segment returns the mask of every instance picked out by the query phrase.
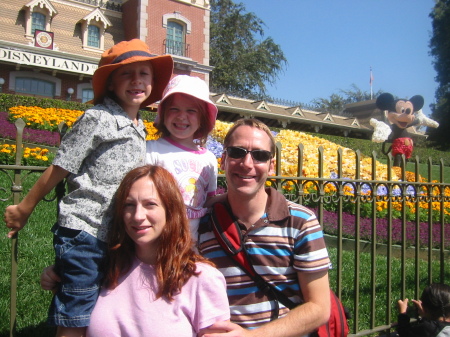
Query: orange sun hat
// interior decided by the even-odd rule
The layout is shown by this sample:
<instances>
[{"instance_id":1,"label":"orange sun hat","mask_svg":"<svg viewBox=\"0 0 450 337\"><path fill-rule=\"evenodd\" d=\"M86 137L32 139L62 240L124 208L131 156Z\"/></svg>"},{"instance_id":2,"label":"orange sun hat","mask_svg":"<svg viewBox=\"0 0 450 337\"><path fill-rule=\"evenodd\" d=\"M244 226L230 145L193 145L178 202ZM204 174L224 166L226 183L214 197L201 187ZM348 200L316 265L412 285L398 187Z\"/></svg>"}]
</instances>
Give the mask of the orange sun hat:
<instances>
[{"instance_id":1,"label":"orange sun hat","mask_svg":"<svg viewBox=\"0 0 450 337\"><path fill-rule=\"evenodd\" d=\"M94 73L92 83L94 94L94 104L100 104L107 93L107 85L109 77L113 71L124 65L136 62L149 61L153 69L153 85L151 95L141 104L141 108L147 106L161 99L164 90L172 75L173 69L173 58L169 55L156 55L151 53L146 43L138 39L132 39L132 40L120 42L104 52L101 57L98 68Z\"/></svg>"}]
</instances>

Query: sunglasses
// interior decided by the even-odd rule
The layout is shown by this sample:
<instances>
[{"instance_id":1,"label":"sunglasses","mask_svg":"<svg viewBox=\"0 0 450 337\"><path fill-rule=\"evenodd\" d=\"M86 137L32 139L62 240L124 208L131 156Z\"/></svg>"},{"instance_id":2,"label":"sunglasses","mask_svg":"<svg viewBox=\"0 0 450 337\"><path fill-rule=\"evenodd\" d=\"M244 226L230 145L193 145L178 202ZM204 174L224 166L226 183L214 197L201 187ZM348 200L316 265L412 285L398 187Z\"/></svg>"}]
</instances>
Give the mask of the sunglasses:
<instances>
[{"instance_id":1,"label":"sunglasses","mask_svg":"<svg viewBox=\"0 0 450 337\"><path fill-rule=\"evenodd\" d=\"M229 155L228 156L234 159L240 159L244 158L247 154L248 153L250 153L254 161L259 162L267 162L268 160L272 158L272 156L271 152L263 150L252 150L250 151L244 148L231 146L226 148L225 152Z\"/></svg>"}]
</instances>

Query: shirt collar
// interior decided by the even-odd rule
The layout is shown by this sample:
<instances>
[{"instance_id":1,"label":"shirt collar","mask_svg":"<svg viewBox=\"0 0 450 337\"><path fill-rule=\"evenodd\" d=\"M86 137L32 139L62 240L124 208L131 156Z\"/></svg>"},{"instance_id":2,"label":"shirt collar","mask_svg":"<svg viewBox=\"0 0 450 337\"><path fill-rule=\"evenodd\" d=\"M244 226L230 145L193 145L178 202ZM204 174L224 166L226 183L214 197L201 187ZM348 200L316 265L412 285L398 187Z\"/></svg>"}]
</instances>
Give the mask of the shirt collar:
<instances>
[{"instance_id":1,"label":"shirt collar","mask_svg":"<svg viewBox=\"0 0 450 337\"><path fill-rule=\"evenodd\" d=\"M118 129L122 129L126 127L131 126L135 128L141 136L145 139L147 133L144 125L142 120L138 114L138 125L136 126L119 104L109 97L104 97L104 105L108 108L115 119L118 127Z\"/></svg>"}]
</instances>

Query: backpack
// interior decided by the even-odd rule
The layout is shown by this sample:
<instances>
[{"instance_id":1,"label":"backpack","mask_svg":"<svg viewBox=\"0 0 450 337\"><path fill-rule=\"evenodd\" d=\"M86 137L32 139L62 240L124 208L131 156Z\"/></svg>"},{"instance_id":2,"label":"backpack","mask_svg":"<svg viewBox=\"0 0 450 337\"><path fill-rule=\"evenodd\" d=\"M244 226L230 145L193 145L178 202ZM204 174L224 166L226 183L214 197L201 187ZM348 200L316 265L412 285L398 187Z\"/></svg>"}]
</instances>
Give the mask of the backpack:
<instances>
[{"instance_id":1,"label":"backpack","mask_svg":"<svg viewBox=\"0 0 450 337\"><path fill-rule=\"evenodd\" d=\"M250 263L243 243L241 230L233 214L226 204L218 202L213 205L213 211L211 217L212 228L215 236L220 245L227 254L244 271L254 280L257 286L265 295L274 299L275 307L271 314L271 320L278 318L279 308L278 302L291 309L298 305L293 302L285 295L276 288L262 278L254 269ZM319 337L347 337L349 330L347 320L347 313L337 295L330 289L331 307L330 319L327 323L321 326L314 334Z\"/></svg>"}]
</instances>

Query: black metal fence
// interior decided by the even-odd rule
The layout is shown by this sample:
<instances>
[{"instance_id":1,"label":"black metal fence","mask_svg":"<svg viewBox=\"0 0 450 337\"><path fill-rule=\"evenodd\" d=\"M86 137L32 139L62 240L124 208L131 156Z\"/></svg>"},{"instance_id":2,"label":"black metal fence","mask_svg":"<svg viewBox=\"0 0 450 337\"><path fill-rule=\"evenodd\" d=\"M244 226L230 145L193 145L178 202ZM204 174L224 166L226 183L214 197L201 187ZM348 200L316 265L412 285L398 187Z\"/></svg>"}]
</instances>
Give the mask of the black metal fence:
<instances>
[{"instance_id":1,"label":"black metal fence","mask_svg":"<svg viewBox=\"0 0 450 337\"><path fill-rule=\"evenodd\" d=\"M419 298L423 288L431 282L449 282L450 269L445 262L449 259L450 235L450 184L444 182L444 165L442 159L439 168L439 177L432 177L432 161L427 161L428 173L426 178L419 175L419 158L415 159L415 172L406 172L403 159L400 180L396 180L390 175L393 159L389 156L387 161L388 175L386 180L377 180L376 153L372 154L372 180L361 179L361 156L359 151L355 152L354 161L355 179L342 178L343 151L338 149L338 171L334 177L325 177L323 173L325 165L322 146L318 148L318 177L303 177L303 145L298 146L298 173L296 177L281 176L281 144L277 144L276 175L269 178L268 183L285 194L286 198L308 206L315 210L326 234L326 238L334 268L330 272L331 285L353 315L350 321L351 336L365 336L388 333L396 324L396 299L408 297ZM41 172L46 168L21 166L23 121L19 120L15 123L18 130L16 160L15 165L0 165L0 172L8 174L10 186L0 186L0 190L4 193L11 191L13 204L17 204L22 194L22 181L24 172ZM11 336L14 332L16 323L17 285L17 239L13 237L11 255L11 312L10 316ZM219 175L219 183L226 188L226 183L223 175ZM55 194L63 194L63 188Z\"/></svg>"}]
</instances>

